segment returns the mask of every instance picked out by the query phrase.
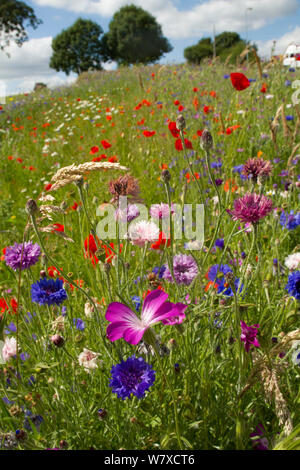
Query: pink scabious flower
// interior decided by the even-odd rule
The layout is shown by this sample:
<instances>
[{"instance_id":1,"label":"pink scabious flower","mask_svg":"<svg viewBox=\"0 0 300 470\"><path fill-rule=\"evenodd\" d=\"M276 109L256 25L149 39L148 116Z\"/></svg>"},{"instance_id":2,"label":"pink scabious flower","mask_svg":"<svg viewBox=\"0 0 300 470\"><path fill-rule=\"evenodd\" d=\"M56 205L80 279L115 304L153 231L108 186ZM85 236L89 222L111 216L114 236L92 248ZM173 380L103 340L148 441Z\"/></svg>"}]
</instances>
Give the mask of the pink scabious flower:
<instances>
[{"instance_id":1,"label":"pink scabious flower","mask_svg":"<svg viewBox=\"0 0 300 470\"><path fill-rule=\"evenodd\" d=\"M2 357L4 361L7 361L12 357L16 356L17 352L17 342L15 338L13 337L9 338L6 338L2 349Z\"/></svg>"},{"instance_id":2,"label":"pink scabious flower","mask_svg":"<svg viewBox=\"0 0 300 470\"><path fill-rule=\"evenodd\" d=\"M123 304L118 302L113 302L108 306L105 317L110 323L107 328L107 336L110 341L114 341L122 338L129 343L135 345L139 343L148 328L161 321L165 324L171 325L177 323L181 323L185 317L184 311L188 306L180 303L175 304L167 301L168 294L158 289L156 289L148 294L145 299L142 310L140 319L130 308Z\"/></svg>"},{"instance_id":3,"label":"pink scabious flower","mask_svg":"<svg viewBox=\"0 0 300 470\"><path fill-rule=\"evenodd\" d=\"M232 217L234 221L241 220L242 222L255 224L259 222L260 219L264 217L271 212L272 208L272 200L268 199L266 196L253 193L247 193L242 197L234 201L234 210L226 210Z\"/></svg>"},{"instance_id":4,"label":"pink scabious flower","mask_svg":"<svg viewBox=\"0 0 300 470\"><path fill-rule=\"evenodd\" d=\"M248 326L245 322L241 321L240 323L241 327L241 335L240 337L241 341L245 343L245 349L248 353L252 344L256 347L260 347L260 345L256 337L258 331L259 325L257 324L250 326Z\"/></svg>"},{"instance_id":5,"label":"pink scabious flower","mask_svg":"<svg viewBox=\"0 0 300 470\"><path fill-rule=\"evenodd\" d=\"M143 220L135 223L131 223L129 230L129 237L132 243L133 244L142 247L148 242L152 242L156 241L159 237L159 228L154 222Z\"/></svg>"}]
</instances>

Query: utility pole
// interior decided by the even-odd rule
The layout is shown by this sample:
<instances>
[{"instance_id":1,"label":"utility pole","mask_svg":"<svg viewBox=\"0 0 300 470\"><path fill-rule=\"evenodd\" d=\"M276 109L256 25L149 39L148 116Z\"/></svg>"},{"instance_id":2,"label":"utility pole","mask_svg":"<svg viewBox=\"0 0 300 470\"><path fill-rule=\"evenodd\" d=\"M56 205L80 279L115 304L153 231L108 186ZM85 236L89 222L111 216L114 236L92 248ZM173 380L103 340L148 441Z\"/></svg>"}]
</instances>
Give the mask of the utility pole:
<instances>
[{"instance_id":1,"label":"utility pole","mask_svg":"<svg viewBox=\"0 0 300 470\"><path fill-rule=\"evenodd\" d=\"M216 57L216 51L215 36L215 24L213 24L213 61Z\"/></svg>"}]
</instances>

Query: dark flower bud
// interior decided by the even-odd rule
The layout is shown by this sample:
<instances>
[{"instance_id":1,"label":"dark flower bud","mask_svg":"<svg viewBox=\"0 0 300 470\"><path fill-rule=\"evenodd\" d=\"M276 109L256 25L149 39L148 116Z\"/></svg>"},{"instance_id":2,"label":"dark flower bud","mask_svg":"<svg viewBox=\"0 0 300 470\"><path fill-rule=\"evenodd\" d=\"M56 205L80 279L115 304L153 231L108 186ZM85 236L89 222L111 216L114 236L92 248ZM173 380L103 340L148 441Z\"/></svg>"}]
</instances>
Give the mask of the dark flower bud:
<instances>
[{"instance_id":1,"label":"dark flower bud","mask_svg":"<svg viewBox=\"0 0 300 470\"><path fill-rule=\"evenodd\" d=\"M65 341L63 337L57 334L56 334L51 337L51 341L54 345L58 347L62 347L64 345Z\"/></svg>"},{"instance_id":2,"label":"dark flower bud","mask_svg":"<svg viewBox=\"0 0 300 470\"><path fill-rule=\"evenodd\" d=\"M41 270L40 273L40 277L43 278L47 277L47 274L45 270Z\"/></svg>"},{"instance_id":3,"label":"dark flower bud","mask_svg":"<svg viewBox=\"0 0 300 470\"><path fill-rule=\"evenodd\" d=\"M213 139L211 134L209 130L208 129L204 129L201 136L201 142L200 140L201 146L204 150L209 150L212 148L213 144Z\"/></svg>"},{"instance_id":4,"label":"dark flower bud","mask_svg":"<svg viewBox=\"0 0 300 470\"><path fill-rule=\"evenodd\" d=\"M174 364L174 369L176 373L179 373L180 371L180 365L177 363Z\"/></svg>"},{"instance_id":5,"label":"dark flower bud","mask_svg":"<svg viewBox=\"0 0 300 470\"><path fill-rule=\"evenodd\" d=\"M163 170L161 175L162 179L165 183L169 183L171 179L171 175L169 171L167 170Z\"/></svg>"},{"instance_id":6,"label":"dark flower bud","mask_svg":"<svg viewBox=\"0 0 300 470\"><path fill-rule=\"evenodd\" d=\"M25 206L25 210L27 214L32 215L36 214L38 211L38 207L36 201L33 199L29 199L26 204Z\"/></svg>"},{"instance_id":7,"label":"dark flower bud","mask_svg":"<svg viewBox=\"0 0 300 470\"><path fill-rule=\"evenodd\" d=\"M100 408L98 411L98 416L100 420L102 420L106 418L107 416L107 411L104 409Z\"/></svg>"},{"instance_id":8,"label":"dark flower bud","mask_svg":"<svg viewBox=\"0 0 300 470\"><path fill-rule=\"evenodd\" d=\"M27 435L27 434L24 430L20 429L22 430L16 430L16 436L17 440L24 441L26 439Z\"/></svg>"},{"instance_id":9,"label":"dark flower bud","mask_svg":"<svg viewBox=\"0 0 300 470\"><path fill-rule=\"evenodd\" d=\"M66 440L61 440L59 443L59 447L62 449L66 449L68 448L68 444Z\"/></svg>"},{"instance_id":10,"label":"dark flower bud","mask_svg":"<svg viewBox=\"0 0 300 470\"><path fill-rule=\"evenodd\" d=\"M176 120L176 125L177 129L181 131L185 129L186 125L185 119L183 115L182 114L178 115L178 116Z\"/></svg>"}]
</instances>

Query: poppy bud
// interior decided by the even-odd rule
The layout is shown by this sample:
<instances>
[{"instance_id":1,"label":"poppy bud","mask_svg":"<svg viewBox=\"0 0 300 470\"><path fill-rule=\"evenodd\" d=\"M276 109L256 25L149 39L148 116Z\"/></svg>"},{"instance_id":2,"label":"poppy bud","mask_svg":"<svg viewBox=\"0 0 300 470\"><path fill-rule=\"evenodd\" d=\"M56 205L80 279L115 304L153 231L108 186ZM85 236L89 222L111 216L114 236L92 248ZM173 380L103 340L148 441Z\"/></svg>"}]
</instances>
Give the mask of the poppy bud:
<instances>
[{"instance_id":1,"label":"poppy bud","mask_svg":"<svg viewBox=\"0 0 300 470\"><path fill-rule=\"evenodd\" d=\"M54 345L58 347L62 347L64 345L65 341L63 337L57 334L56 334L51 337L51 341Z\"/></svg>"},{"instance_id":2,"label":"poppy bud","mask_svg":"<svg viewBox=\"0 0 300 470\"><path fill-rule=\"evenodd\" d=\"M163 170L161 174L162 179L165 183L169 183L171 179L171 175L169 171L166 169L167 170Z\"/></svg>"},{"instance_id":3,"label":"poppy bud","mask_svg":"<svg viewBox=\"0 0 300 470\"><path fill-rule=\"evenodd\" d=\"M186 125L185 119L183 115L181 114L179 115L178 116L176 120L176 125L177 129L179 129L181 131L185 129Z\"/></svg>"},{"instance_id":4,"label":"poppy bud","mask_svg":"<svg viewBox=\"0 0 300 470\"><path fill-rule=\"evenodd\" d=\"M213 145L213 139L211 134L209 130L208 129L204 129L202 133L200 143L201 141L201 147L206 151L211 149Z\"/></svg>"},{"instance_id":5,"label":"poppy bud","mask_svg":"<svg viewBox=\"0 0 300 470\"><path fill-rule=\"evenodd\" d=\"M40 277L43 278L47 277L47 274L45 270L41 270L40 273Z\"/></svg>"},{"instance_id":6,"label":"poppy bud","mask_svg":"<svg viewBox=\"0 0 300 470\"><path fill-rule=\"evenodd\" d=\"M26 204L25 209L26 213L30 215L33 215L38 212L38 207L36 201L33 199L29 199Z\"/></svg>"},{"instance_id":7,"label":"poppy bud","mask_svg":"<svg viewBox=\"0 0 300 470\"><path fill-rule=\"evenodd\" d=\"M107 416L107 411L104 409L100 408L98 411L98 416L100 420L102 420L106 418Z\"/></svg>"}]
</instances>

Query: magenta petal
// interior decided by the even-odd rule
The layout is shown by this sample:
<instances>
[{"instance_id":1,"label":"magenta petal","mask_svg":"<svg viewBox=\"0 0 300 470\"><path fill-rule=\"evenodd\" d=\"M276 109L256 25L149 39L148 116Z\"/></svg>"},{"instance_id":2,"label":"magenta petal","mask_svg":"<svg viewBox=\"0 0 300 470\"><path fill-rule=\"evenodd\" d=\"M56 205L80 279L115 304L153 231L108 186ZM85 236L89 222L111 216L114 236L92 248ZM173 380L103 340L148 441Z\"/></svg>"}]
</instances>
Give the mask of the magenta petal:
<instances>
[{"instance_id":1,"label":"magenta petal","mask_svg":"<svg viewBox=\"0 0 300 470\"><path fill-rule=\"evenodd\" d=\"M122 322L116 322L112 323L109 325L107 327L106 334L107 332L107 337L110 341L114 341L119 339L123 337L124 331L128 327L125 323L121 321Z\"/></svg>"},{"instance_id":2,"label":"magenta petal","mask_svg":"<svg viewBox=\"0 0 300 470\"><path fill-rule=\"evenodd\" d=\"M165 319L173 316L176 315L177 311L174 307L176 305L170 302L165 302L155 313L150 324L154 324Z\"/></svg>"},{"instance_id":3,"label":"magenta petal","mask_svg":"<svg viewBox=\"0 0 300 470\"><path fill-rule=\"evenodd\" d=\"M186 316L184 312L188 306L181 303L176 303L178 304L173 304L174 307L171 313L173 315L168 317L161 320L163 324L167 325L171 325L178 324L182 323Z\"/></svg>"},{"instance_id":4,"label":"magenta petal","mask_svg":"<svg viewBox=\"0 0 300 470\"><path fill-rule=\"evenodd\" d=\"M113 322L118 321L125 320L130 321L130 319L134 321L137 317L131 309L125 305L121 303L117 302L112 302L108 307L105 316L106 320Z\"/></svg>"},{"instance_id":5,"label":"magenta petal","mask_svg":"<svg viewBox=\"0 0 300 470\"><path fill-rule=\"evenodd\" d=\"M168 298L168 294L158 289L156 289L148 294L144 302L141 316L143 323L148 325L151 323L153 323L153 319L155 319L157 311L161 308L167 299Z\"/></svg>"},{"instance_id":6,"label":"magenta petal","mask_svg":"<svg viewBox=\"0 0 300 470\"><path fill-rule=\"evenodd\" d=\"M124 331L124 333L123 338L129 343L133 345L134 345L138 344L141 340L146 330L146 328L139 330L133 329L135 328L129 328Z\"/></svg>"}]
</instances>

